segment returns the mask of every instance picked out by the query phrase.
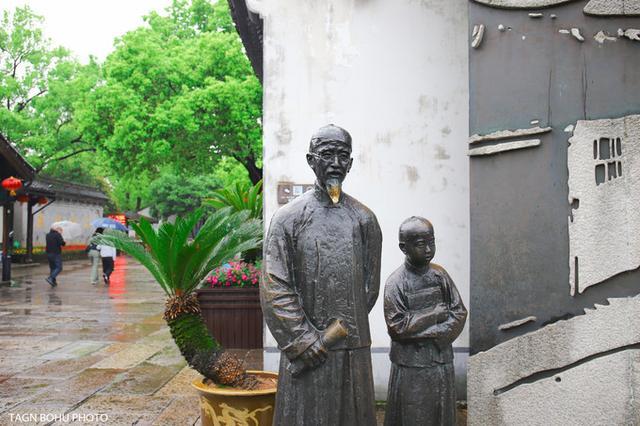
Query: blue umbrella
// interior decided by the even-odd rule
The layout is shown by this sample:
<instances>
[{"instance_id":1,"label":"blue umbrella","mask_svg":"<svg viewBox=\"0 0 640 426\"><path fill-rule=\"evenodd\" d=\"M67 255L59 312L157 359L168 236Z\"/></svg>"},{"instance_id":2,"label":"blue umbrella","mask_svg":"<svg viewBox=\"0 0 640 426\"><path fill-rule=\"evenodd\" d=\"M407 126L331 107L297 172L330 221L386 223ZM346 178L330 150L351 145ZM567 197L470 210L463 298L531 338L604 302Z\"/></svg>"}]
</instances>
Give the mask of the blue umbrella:
<instances>
[{"instance_id":1,"label":"blue umbrella","mask_svg":"<svg viewBox=\"0 0 640 426\"><path fill-rule=\"evenodd\" d=\"M100 218L91 222L91 225L95 228L113 229L119 231L128 232L128 228L123 225L119 222L110 218Z\"/></svg>"}]
</instances>

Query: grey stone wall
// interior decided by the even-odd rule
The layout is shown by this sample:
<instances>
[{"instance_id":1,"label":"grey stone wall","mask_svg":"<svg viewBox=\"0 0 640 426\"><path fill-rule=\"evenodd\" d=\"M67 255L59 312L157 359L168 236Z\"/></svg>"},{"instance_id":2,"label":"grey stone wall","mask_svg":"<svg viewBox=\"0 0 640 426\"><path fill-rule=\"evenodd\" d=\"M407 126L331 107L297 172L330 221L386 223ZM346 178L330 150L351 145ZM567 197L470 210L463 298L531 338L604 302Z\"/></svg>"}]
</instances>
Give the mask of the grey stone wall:
<instances>
[{"instance_id":1,"label":"grey stone wall","mask_svg":"<svg viewBox=\"0 0 640 426\"><path fill-rule=\"evenodd\" d=\"M469 35L476 26L484 25L484 34L477 48L470 47L470 134L484 135L501 130L551 127L551 131L534 135L509 137L498 140L473 142L469 148L538 138L540 144L490 155L470 156L471 208L471 353L475 353L560 319L582 314L584 309L612 297L630 296L639 293L640 274L637 270L624 272L571 296L570 283L569 218L572 212L569 196L568 141L578 120L617 118L640 112L640 43L629 29L640 29L640 19L631 17L587 16L583 11L588 1L578 1L544 9L497 9L470 1ZM536 318L518 326L499 330L499 326L532 316ZM608 253L601 262L614 262L616 253Z\"/></svg>"},{"instance_id":2,"label":"grey stone wall","mask_svg":"<svg viewBox=\"0 0 640 426\"><path fill-rule=\"evenodd\" d=\"M637 424L640 414L638 399L640 354L639 312L640 246L636 229L640 201L638 183L640 155L640 19L635 18L637 1L612 1L606 9L600 1L482 0L486 4L470 3L470 134L469 142L471 197L471 352L468 383L470 425L544 425ZM527 9L526 4L554 5L544 9ZM501 10L490 5L515 8Z\"/></svg>"}]
</instances>

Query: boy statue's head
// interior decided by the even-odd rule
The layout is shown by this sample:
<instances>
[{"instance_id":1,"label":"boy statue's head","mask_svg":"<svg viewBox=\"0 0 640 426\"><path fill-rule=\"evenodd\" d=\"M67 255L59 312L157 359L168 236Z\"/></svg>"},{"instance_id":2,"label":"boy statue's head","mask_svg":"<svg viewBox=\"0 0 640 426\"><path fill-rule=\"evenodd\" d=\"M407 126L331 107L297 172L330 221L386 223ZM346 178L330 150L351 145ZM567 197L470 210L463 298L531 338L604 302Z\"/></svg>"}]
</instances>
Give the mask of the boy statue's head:
<instances>
[{"instance_id":1,"label":"boy statue's head","mask_svg":"<svg viewBox=\"0 0 640 426\"><path fill-rule=\"evenodd\" d=\"M405 254L408 261L414 266L419 267L428 265L434 257L436 249L435 244L434 230L432 224L426 219L421 217L413 216L404 221L400 226L399 233L399 246L401 251Z\"/></svg>"}]
</instances>

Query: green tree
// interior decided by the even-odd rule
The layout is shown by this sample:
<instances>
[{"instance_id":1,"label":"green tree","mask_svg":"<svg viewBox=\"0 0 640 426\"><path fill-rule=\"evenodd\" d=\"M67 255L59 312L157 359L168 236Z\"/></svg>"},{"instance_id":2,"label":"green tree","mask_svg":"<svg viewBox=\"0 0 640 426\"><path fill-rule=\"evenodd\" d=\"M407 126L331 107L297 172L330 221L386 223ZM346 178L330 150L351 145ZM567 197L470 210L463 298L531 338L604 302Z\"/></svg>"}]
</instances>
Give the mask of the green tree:
<instances>
[{"instance_id":1,"label":"green tree","mask_svg":"<svg viewBox=\"0 0 640 426\"><path fill-rule=\"evenodd\" d=\"M18 7L11 13L3 11L0 28L0 133L16 144L39 171L85 152L96 150L83 136L76 119L76 111L83 106L87 96L99 80L99 67L93 60L87 65L82 65L70 57L68 51L60 47L52 48L49 40L43 37L41 27L43 20L27 7Z\"/></svg>"},{"instance_id":2,"label":"green tree","mask_svg":"<svg viewBox=\"0 0 640 426\"><path fill-rule=\"evenodd\" d=\"M223 157L233 158L245 167L251 181L256 182L261 179L261 113L262 93L260 84L254 76L238 35L232 26L226 1L211 2L203 0L174 0L166 17L153 13L146 18L148 25L127 33L116 42L116 50L107 58L104 68L104 83L91 94L91 108L85 109L82 119L84 132L99 144L111 169L122 176L132 176L145 170L151 177L159 176L167 166L194 175L208 175Z\"/></svg>"},{"instance_id":3,"label":"green tree","mask_svg":"<svg viewBox=\"0 0 640 426\"><path fill-rule=\"evenodd\" d=\"M216 165L212 172L213 178L219 183L220 187L226 187L237 184L235 183L247 184L251 183L246 168L236 160L230 157L222 157L216 164Z\"/></svg>"},{"instance_id":4,"label":"green tree","mask_svg":"<svg viewBox=\"0 0 640 426\"><path fill-rule=\"evenodd\" d=\"M149 187L149 195L148 200L151 207L151 214L156 217L167 218L172 215L183 215L192 211L200 207L204 198L220 185L212 176L201 176L181 177L170 173L162 175L151 183Z\"/></svg>"},{"instance_id":5,"label":"green tree","mask_svg":"<svg viewBox=\"0 0 640 426\"><path fill-rule=\"evenodd\" d=\"M109 177L109 181L112 187L112 198L114 199L118 212L131 211L136 211L140 208L144 208L148 205L149 193L149 186L152 181L147 172L142 172L133 178L123 177L113 174Z\"/></svg>"}]
</instances>

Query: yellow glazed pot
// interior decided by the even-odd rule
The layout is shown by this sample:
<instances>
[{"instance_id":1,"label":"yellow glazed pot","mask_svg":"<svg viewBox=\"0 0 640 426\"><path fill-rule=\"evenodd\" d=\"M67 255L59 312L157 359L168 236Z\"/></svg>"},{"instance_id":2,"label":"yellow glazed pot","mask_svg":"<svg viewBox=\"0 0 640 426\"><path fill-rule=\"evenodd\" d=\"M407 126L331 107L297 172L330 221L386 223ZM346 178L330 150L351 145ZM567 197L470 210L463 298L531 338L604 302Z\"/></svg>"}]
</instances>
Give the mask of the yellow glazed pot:
<instances>
[{"instance_id":1,"label":"yellow glazed pot","mask_svg":"<svg viewBox=\"0 0 640 426\"><path fill-rule=\"evenodd\" d=\"M214 385L205 385L200 378L191 383L198 391L200 396L201 416L201 426L224 426L228 425L247 426L272 426L275 404L276 384L271 388L258 390L248 390L234 389L227 387L218 387ZM278 373L250 370L246 372L262 377L275 378L277 383Z\"/></svg>"}]
</instances>

